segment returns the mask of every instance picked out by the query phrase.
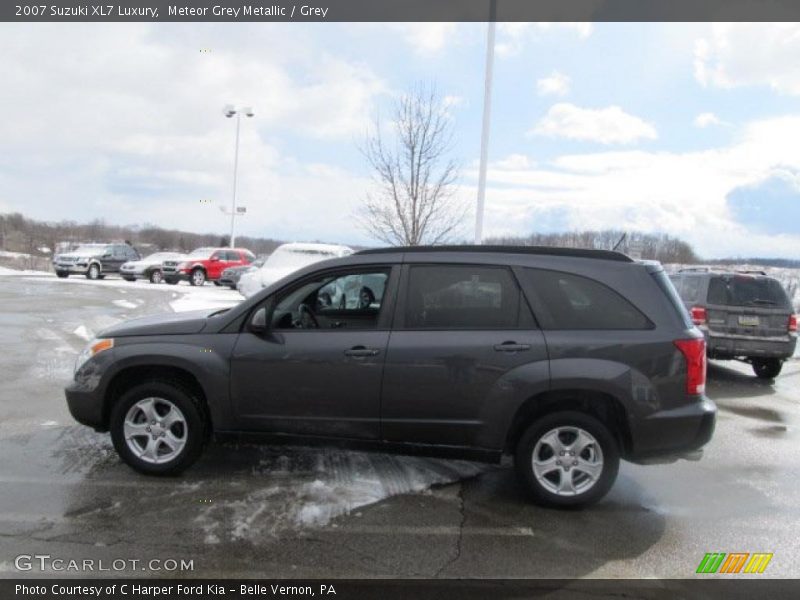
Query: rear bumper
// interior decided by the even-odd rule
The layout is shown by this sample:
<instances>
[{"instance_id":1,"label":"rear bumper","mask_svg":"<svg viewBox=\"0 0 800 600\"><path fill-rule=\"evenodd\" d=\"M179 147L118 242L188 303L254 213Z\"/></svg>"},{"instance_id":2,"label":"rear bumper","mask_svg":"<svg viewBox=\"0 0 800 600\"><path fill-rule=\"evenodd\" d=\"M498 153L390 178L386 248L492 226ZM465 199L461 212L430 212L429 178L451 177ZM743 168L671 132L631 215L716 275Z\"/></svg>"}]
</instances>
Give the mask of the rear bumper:
<instances>
[{"instance_id":1,"label":"rear bumper","mask_svg":"<svg viewBox=\"0 0 800 600\"><path fill-rule=\"evenodd\" d=\"M717 408L713 401L704 396L698 402L675 409L660 411L638 422L632 427L633 439L633 449L627 459L636 463L672 462L681 458L697 458L697 451L711 440L715 428Z\"/></svg>"},{"instance_id":2,"label":"rear bumper","mask_svg":"<svg viewBox=\"0 0 800 600\"><path fill-rule=\"evenodd\" d=\"M760 339L754 339L747 337L717 335L706 332L707 352L710 358L758 357L779 358L789 358L794 354L797 342L797 338L793 336L782 340Z\"/></svg>"}]
</instances>

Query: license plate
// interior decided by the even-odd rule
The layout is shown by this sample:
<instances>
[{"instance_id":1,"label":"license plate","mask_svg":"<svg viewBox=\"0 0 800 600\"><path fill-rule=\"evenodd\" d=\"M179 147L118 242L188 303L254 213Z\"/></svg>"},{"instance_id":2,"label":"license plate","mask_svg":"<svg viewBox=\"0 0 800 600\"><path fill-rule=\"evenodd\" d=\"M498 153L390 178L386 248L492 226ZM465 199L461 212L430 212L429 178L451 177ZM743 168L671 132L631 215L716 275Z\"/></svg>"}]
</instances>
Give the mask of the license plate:
<instances>
[{"instance_id":1,"label":"license plate","mask_svg":"<svg viewBox=\"0 0 800 600\"><path fill-rule=\"evenodd\" d=\"M759 326L760 321L758 316L751 316L743 315L738 317L739 325L744 326L752 327Z\"/></svg>"}]
</instances>

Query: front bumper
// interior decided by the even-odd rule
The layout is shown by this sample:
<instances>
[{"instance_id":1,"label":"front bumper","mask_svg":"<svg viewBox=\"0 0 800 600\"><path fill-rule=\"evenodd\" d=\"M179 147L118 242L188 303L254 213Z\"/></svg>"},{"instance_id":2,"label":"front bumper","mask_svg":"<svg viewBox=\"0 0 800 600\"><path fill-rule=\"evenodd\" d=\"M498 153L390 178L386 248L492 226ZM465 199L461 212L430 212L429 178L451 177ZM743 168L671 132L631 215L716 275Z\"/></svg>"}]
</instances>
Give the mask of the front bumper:
<instances>
[{"instance_id":1,"label":"front bumper","mask_svg":"<svg viewBox=\"0 0 800 600\"><path fill-rule=\"evenodd\" d=\"M190 277L190 272L174 271L162 271L163 279L168 282L189 281Z\"/></svg>"},{"instance_id":2,"label":"front bumper","mask_svg":"<svg viewBox=\"0 0 800 600\"><path fill-rule=\"evenodd\" d=\"M79 383L72 381L65 389L66 400L70 413L76 421L82 424L93 428L99 431L104 431L108 428L104 425L103 412L103 399L97 388L93 389L88 389Z\"/></svg>"},{"instance_id":3,"label":"front bumper","mask_svg":"<svg viewBox=\"0 0 800 600\"><path fill-rule=\"evenodd\" d=\"M783 339L759 339L754 337L719 335L706 333L707 353L710 358L758 357L773 358L789 358L794 354L798 338L790 335Z\"/></svg>"},{"instance_id":4,"label":"front bumper","mask_svg":"<svg viewBox=\"0 0 800 600\"><path fill-rule=\"evenodd\" d=\"M88 264L81 264L71 263L67 264L59 263L55 263L54 267L55 271L73 273L85 274L88 270Z\"/></svg>"},{"instance_id":5,"label":"front bumper","mask_svg":"<svg viewBox=\"0 0 800 600\"><path fill-rule=\"evenodd\" d=\"M681 458L696 458L691 455L710 441L715 428L717 408L713 401L703 395L699 401L679 408L659 411L639 421L631 428L633 436L631 452L627 459L636 463L672 462Z\"/></svg>"}]
</instances>

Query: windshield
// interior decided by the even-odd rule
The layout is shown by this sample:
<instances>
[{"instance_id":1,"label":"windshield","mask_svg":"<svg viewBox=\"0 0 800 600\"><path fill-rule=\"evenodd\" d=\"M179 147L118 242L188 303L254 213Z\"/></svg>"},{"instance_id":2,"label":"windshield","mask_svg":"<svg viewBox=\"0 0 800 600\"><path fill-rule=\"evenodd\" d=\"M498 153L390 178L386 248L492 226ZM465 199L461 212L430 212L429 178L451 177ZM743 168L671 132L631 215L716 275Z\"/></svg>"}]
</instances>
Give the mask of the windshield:
<instances>
[{"instance_id":1,"label":"windshield","mask_svg":"<svg viewBox=\"0 0 800 600\"><path fill-rule=\"evenodd\" d=\"M790 303L786 292L777 280L764 277L755 277L743 275L713 277L709 283L708 304L740 306L773 307L790 309Z\"/></svg>"},{"instance_id":2,"label":"windshield","mask_svg":"<svg viewBox=\"0 0 800 600\"><path fill-rule=\"evenodd\" d=\"M181 256L179 253L165 252L160 252L158 253L154 253L146 257L144 260L147 261L157 262L160 261L177 258Z\"/></svg>"},{"instance_id":3,"label":"windshield","mask_svg":"<svg viewBox=\"0 0 800 600\"><path fill-rule=\"evenodd\" d=\"M80 245L76 250L72 251L76 254L99 254L104 252L107 246L103 245L96 244Z\"/></svg>"},{"instance_id":4,"label":"windshield","mask_svg":"<svg viewBox=\"0 0 800 600\"><path fill-rule=\"evenodd\" d=\"M212 255L216 248L198 248L191 252L188 256L188 258L208 258Z\"/></svg>"}]
</instances>

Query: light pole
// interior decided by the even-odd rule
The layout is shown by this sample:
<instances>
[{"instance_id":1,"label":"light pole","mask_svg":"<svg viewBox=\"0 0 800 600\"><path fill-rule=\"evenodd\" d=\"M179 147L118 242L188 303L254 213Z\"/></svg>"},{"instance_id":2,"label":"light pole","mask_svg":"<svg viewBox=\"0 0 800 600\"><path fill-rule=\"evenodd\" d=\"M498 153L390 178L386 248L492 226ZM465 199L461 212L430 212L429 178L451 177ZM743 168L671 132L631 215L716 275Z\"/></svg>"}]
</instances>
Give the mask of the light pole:
<instances>
[{"instance_id":1,"label":"light pole","mask_svg":"<svg viewBox=\"0 0 800 600\"><path fill-rule=\"evenodd\" d=\"M224 115L228 118L236 117L236 133L234 161L233 182L232 203L230 217L231 215L231 227L229 245L231 248L235 248L235 231L236 205L237 183L238 158L239 148L240 124L240 119L242 112L248 117L253 117L254 113L251 107L246 107L238 109L232 105L226 105L224 109Z\"/></svg>"},{"instance_id":2,"label":"light pole","mask_svg":"<svg viewBox=\"0 0 800 600\"><path fill-rule=\"evenodd\" d=\"M475 232L475 244L481 244L483 235L483 225L486 179L491 112L491 94L493 71L496 21L496 6L497 0L490 0L490 10L488 27L485 72L485 85L481 141L478 190L477 198Z\"/></svg>"}]
</instances>

